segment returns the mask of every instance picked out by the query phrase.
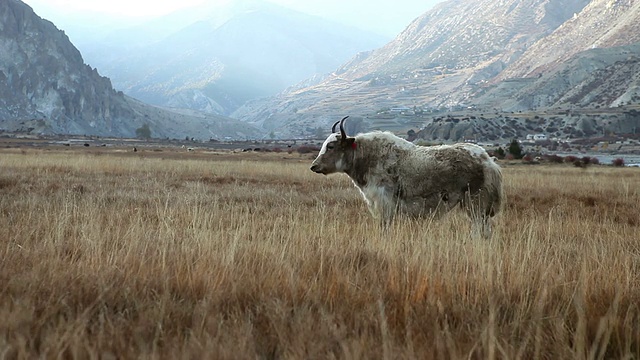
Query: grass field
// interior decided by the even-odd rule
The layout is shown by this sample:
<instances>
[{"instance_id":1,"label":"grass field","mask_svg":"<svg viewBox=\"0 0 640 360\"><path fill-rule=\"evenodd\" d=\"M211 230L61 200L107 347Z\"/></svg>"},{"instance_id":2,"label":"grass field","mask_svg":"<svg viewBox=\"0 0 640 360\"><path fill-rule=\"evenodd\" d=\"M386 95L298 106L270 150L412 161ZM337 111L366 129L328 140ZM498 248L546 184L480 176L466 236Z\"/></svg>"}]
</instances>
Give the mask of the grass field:
<instances>
[{"instance_id":1,"label":"grass field","mask_svg":"<svg viewBox=\"0 0 640 360\"><path fill-rule=\"evenodd\" d=\"M418 223L400 220L386 233L381 231L346 176L320 176L309 171L310 157L284 154L249 155L188 153L168 150L136 152L26 149L1 149L0 154L0 358L172 358L250 359L259 358L310 359L548 358L552 359L639 358L640 346L640 169L601 167L582 169L566 166L508 166L504 168L507 202L491 240L471 239L469 222L463 213L454 213L439 222Z\"/></svg>"}]
</instances>

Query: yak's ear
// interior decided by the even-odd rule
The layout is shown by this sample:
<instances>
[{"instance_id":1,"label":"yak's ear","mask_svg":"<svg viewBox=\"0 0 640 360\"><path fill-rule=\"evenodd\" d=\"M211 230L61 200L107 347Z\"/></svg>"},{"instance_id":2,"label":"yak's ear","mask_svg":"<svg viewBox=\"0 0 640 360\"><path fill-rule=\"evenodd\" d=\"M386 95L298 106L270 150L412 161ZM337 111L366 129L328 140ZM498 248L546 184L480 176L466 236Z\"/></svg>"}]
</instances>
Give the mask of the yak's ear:
<instances>
[{"instance_id":1,"label":"yak's ear","mask_svg":"<svg viewBox=\"0 0 640 360\"><path fill-rule=\"evenodd\" d=\"M355 137L349 137L344 140L347 148L350 148L355 150L357 147L357 143Z\"/></svg>"}]
</instances>

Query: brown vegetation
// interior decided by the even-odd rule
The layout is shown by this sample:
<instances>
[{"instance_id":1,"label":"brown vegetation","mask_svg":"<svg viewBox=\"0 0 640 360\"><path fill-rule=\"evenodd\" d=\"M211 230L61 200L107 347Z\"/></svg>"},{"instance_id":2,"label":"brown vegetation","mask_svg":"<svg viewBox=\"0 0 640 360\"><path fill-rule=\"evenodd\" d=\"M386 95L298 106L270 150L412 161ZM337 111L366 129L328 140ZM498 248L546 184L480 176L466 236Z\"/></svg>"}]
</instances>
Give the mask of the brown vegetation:
<instances>
[{"instance_id":1,"label":"brown vegetation","mask_svg":"<svg viewBox=\"0 0 640 360\"><path fill-rule=\"evenodd\" d=\"M281 154L262 155L262 160L247 160L241 155L165 154L153 156L73 151L28 150L1 150L0 165L0 357L21 358L286 358L629 358L640 353L640 174L636 168L591 167L585 170L567 166L511 167L504 169L508 202L490 241L472 240L464 214L454 214L437 223L397 222L388 233L381 232L346 176L323 177L309 172L309 160L296 155L286 161Z\"/></svg>"}]
</instances>

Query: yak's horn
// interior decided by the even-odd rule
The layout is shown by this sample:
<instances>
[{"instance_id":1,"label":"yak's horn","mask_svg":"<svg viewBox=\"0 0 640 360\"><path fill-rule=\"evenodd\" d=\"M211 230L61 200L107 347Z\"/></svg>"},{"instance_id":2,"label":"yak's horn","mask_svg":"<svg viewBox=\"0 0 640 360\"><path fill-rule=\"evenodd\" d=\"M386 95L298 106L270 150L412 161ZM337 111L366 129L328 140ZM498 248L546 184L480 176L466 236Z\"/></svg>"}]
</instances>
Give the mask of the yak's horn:
<instances>
[{"instance_id":1,"label":"yak's horn","mask_svg":"<svg viewBox=\"0 0 640 360\"><path fill-rule=\"evenodd\" d=\"M344 127L344 124L345 120L350 116L345 116L340 122L340 128L342 139L346 139L347 137Z\"/></svg>"},{"instance_id":2,"label":"yak's horn","mask_svg":"<svg viewBox=\"0 0 640 360\"><path fill-rule=\"evenodd\" d=\"M333 124L332 129L332 133L335 133L336 131L336 127L340 122L341 121L337 121Z\"/></svg>"}]
</instances>

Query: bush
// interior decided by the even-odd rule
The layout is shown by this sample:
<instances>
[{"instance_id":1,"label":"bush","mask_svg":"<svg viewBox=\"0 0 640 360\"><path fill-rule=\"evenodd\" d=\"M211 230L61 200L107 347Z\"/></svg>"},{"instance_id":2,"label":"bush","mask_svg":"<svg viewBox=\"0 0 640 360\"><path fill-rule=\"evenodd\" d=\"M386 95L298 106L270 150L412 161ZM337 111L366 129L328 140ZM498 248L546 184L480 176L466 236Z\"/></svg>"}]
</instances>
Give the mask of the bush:
<instances>
[{"instance_id":1,"label":"bush","mask_svg":"<svg viewBox=\"0 0 640 360\"><path fill-rule=\"evenodd\" d=\"M596 165L600 163L598 159L594 157L585 156L582 158L582 162L585 164L592 164Z\"/></svg>"},{"instance_id":2,"label":"bush","mask_svg":"<svg viewBox=\"0 0 640 360\"><path fill-rule=\"evenodd\" d=\"M612 165L615 166L620 167L624 166L625 163L623 158L617 158L612 161Z\"/></svg>"},{"instance_id":3,"label":"bush","mask_svg":"<svg viewBox=\"0 0 640 360\"><path fill-rule=\"evenodd\" d=\"M504 159L504 158L506 154L503 148L502 147L498 147L497 149L493 151L492 156L494 156L498 158L499 159Z\"/></svg>"},{"instance_id":4,"label":"bush","mask_svg":"<svg viewBox=\"0 0 640 360\"><path fill-rule=\"evenodd\" d=\"M586 163L579 159L572 163L576 167L582 168L586 168L589 164L590 163Z\"/></svg>"},{"instance_id":5,"label":"bush","mask_svg":"<svg viewBox=\"0 0 640 360\"><path fill-rule=\"evenodd\" d=\"M565 157L564 160L565 163L575 163L578 159L577 157L572 155L569 155Z\"/></svg>"},{"instance_id":6,"label":"bush","mask_svg":"<svg viewBox=\"0 0 640 360\"><path fill-rule=\"evenodd\" d=\"M151 137L151 131L149 125L145 123L141 127L136 129L136 137L143 139L150 139Z\"/></svg>"},{"instance_id":7,"label":"bush","mask_svg":"<svg viewBox=\"0 0 640 360\"><path fill-rule=\"evenodd\" d=\"M545 156L545 160L546 160L552 163L561 163L564 161L563 157L559 156L560 155L552 154L554 155L549 155Z\"/></svg>"},{"instance_id":8,"label":"bush","mask_svg":"<svg viewBox=\"0 0 640 360\"><path fill-rule=\"evenodd\" d=\"M299 146L296 150L299 154L303 154L316 153L320 151L320 148L315 146L305 145L301 145L303 146Z\"/></svg>"}]
</instances>

